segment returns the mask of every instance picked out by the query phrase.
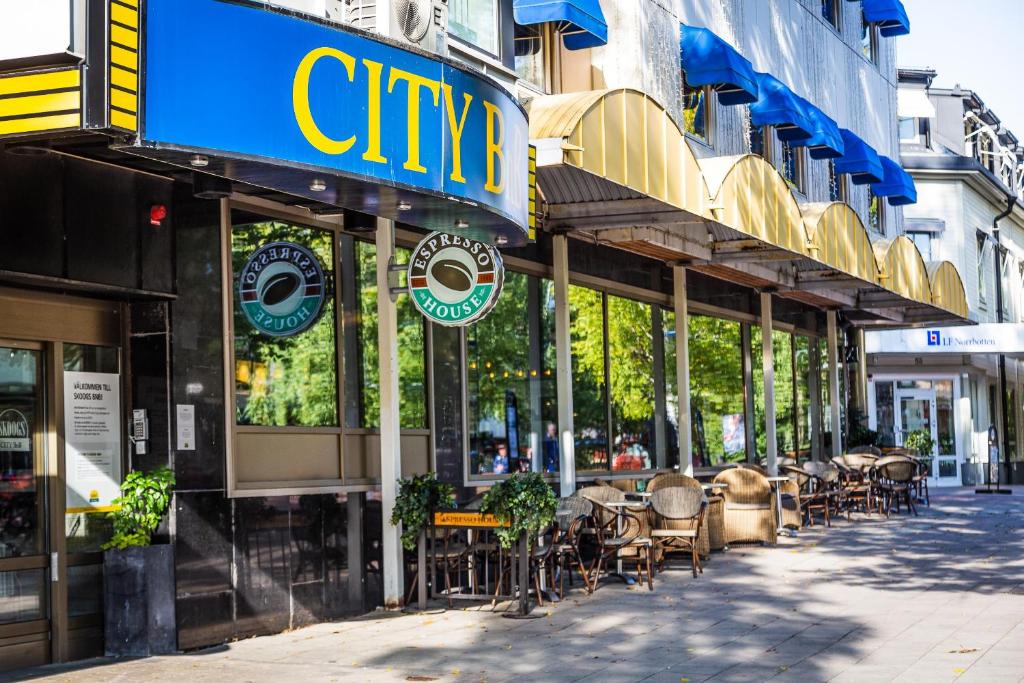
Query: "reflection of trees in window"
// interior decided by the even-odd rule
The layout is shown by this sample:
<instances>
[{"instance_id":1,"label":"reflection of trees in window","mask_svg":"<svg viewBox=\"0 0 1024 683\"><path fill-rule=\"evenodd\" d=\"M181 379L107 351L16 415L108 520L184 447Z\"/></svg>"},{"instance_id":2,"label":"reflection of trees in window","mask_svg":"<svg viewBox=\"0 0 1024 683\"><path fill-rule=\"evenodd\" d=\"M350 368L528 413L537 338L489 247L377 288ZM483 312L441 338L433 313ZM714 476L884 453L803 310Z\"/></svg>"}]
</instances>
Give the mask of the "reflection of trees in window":
<instances>
[{"instance_id":1,"label":"reflection of trees in window","mask_svg":"<svg viewBox=\"0 0 1024 683\"><path fill-rule=\"evenodd\" d=\"M357 273L359 292L359 369L362 387L361 426L371 428L379 426L380 402L376 268L375 246L365 242L356 242ZM427 427L426 406L424 332L424 318L414 307L408 296L404 294L397 299L400 426L405 429L421 429ZM396 248L396 256L399 262L407 259L410 251L403 248Z\"/></svg>"},{"instance_id":2,"label":"reflection of trees in window","mask_svg":"<svg viewBox=\"0 0 1024 683\"><path fill-rule=\"evenodd\" d=\"M683 110L684 128L686 132L706 142L708 138L708 119L707 100L708 92L705 87L688 85L683 72Z\"/></svg>"},{"instance_id":3,"label":"reflection of trees in window","mask_svg":"<svg viewBox=\"0 0 1024 683\"><path fill-rule=\"evenodd\" d=\"M599 292L572 284L569 289L569 298L571 321L571 336L576 469L580 471L608 468L607 422L605 368L605 347L603 295Z\"/></svg>"},{"instance_id":4,"label":"reflection of trees in window","mask_svg":"<svg viewBox=\"0 0 1024 683\"><path fill-rule=\"evenodd\" d=\"M674 311L661 309L664 356L664 374L666 441L666 466L680 465L685 468L685 463L681 462L679 447L679 431L680 427L679 412L679 397L677 375L676 333L675 329L676 319ZM683 428L689 428L687 421L684 421Z\"/></svg>"},{"instance_id":5,"label":"reflection of trees in window","mask_svg":"<svg viewBox=\"0 0 1024 683\"><path fill-rule=\"evenodd\" d=\"M799 449L807 452L803 454L808 457L811 446L810 423L810 375L811 371L810 356L810 338L798 334L794 339L794 348L796 372L797 394L797 418Z\"/></svg>"},{"instance_id":6,"label":"reflection of trees in window","mask_svg":"<svg viewBox=\"0 0 1024 683\"><path fill-rule=\"evenodd\" d=\"M791 455L794 448L794 390L792 358L792 336L786 332L773 330L772 335L776 424L776 436L777 452L779 456ZM758 457L766 456L764 380L763 365L760 361L761 353L754 353L755 361L752 365L755 390L755 429ZM760 326L751 326L751 337L756 349L760 350L761 330Z\"/></svg>"},{"instance_id":7,"label":"reflection of trees in window","mask_svg":"<svg viewBox=\"0 0 1024 683\"><path fill-rule=\"evenodd\" d=\"M333 298L329 295L325 302L321 319L302 334L286 338L276 338L261 334L250 324L236 301L234 313L237 423L266 426L298 426L317 427L338 426L337 384L337 360L335 340L335 315ZM265 243L277 241L290 241L309 247L318 256L329 283L334 280L333 233L269 221L234 227L232 234L232 256L234 273L239 273L250 255Z\"/></svg>"},{"instance_id":8,"label":"reflection of trees in window","mask_svg":"<svg viewBox=\"0 0 1024 683\"><path fill-rule=\"evenodd\" d=\"M652 306L637 301L608 295L608 345L614 454L612 470L649 469L654 465L654 341L652 337Z\"/></svg>"},{"instance_id":9,"label":"reflection of trees in window","mask_svg":"<svg viewBox=\"0 0 1024 683\"><path fill-rule=\"evenodd\" d=\"M691 316L689 322L690 378L694 465L705 466L722 462L745 460L743 425L744 420L742 358L739 323L706 316Z\"/></svg>"}]
</instances>

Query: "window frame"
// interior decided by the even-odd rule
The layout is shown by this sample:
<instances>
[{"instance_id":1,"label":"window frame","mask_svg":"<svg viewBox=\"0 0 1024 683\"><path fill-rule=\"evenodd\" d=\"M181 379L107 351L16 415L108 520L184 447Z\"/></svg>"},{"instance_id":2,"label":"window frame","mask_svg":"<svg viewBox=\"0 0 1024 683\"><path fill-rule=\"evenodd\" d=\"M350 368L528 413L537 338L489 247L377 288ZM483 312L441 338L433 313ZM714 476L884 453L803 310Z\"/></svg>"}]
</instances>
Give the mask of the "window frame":
<instances>
[{"instance_id":1,"label":"window frame","mask_svg":"<svg viewBox=\"0 0 1024 683\"><path fill-rule=\"evenodd\" d=\"M976 233L977 275L976 282L978 293L979 308L982 310L987 310L987 284L985 276L985 255L988 244L988 234L979 229Z\"/></svg>"},{"instance_id":2,"label":"window frame","mask_svg":"<svg viewBox=\"0 0 1024 683\"><path fill-rule=\"evenodd\" d=\"M805 194L806 188L806 147L793 145L790 141L779 141L780 161L779 171L791 189L801 194ZM792 161L792 178L788 174L787 154Z\"/></svg>"},{"instance_id":3,"label":"window frame","mask_svg":"<svg viewBox=\"0 0 1024 683\"><path fill-rule=\"evenodd\" d=\"M843 0L820 0L821 4L819 13L826 23L841 35L842 31L842 11L841 9ZM827 13L826 8L830 5L832 9L831 16Z\"/></svg>"},{"instance_id":4,"label":"window frame","mask_svg":"<svg viewBox=\"0 0 1024 683\"><path fill-rule=\"evenodd\" d=\"M872 191L870 186L866 186L868 200L867 205L867 218L866 225L869 230L883 237L886 235L886 223L885 200L883 196L877 195ZM877 210L875 214L877 218L877 226L871 222L871 206L873 202L877 202Z\"/></svg>"},{"instance_id":5,"label":"window frame","mask_svg":"<svg viewBox=\"0 0 1024 683\"><path fill-rule=\"evenodd\" d=\"M827 168L828 176L830 201L848 203L850 195L849 190L847 174L838 173L835 168L835 159L829 159ZM835 187L835 193L832 192Z\"/></svg>"},{"instance_id":6,"label":"window frame","mask_svg":"<svg viewBox=\"0 0 1024 683\"><path fill-rule=\"evenodd\" d=\"M878 66L880 59L880 39L877 25L866 20L863 13L863 8L861 8L861 32L859 38L861 55L874 65ZM865 35L867 38L867 45L865 45Z\"/></svg>"},{"instance_id":7,"label":"window frame","mask_svg":"<svg viewBox=\"0 0 1024 683\"><path fill-rule=\"evenodd\" d=\"M504 16L503 5L506 4L505 0L494 0L495 51L493 52L485 48L459 36L450 30L451 24L451 7L449 7L449 15L448 24L445 28L449 41L454 40L456 49L462 51L468 51L475 56L484 56L502 63L507 67L505 56L506 52L504 42ZM514 50L513 48L512 67L514 72ZM516 40L512 35L511 40ZM477 0L466 0L472 2Z\"/></svg>"},{"instance_id":8,"label":"window frame","mask_svg":"<svg viewBox=\"0 0 1024 683\"><path fill-rule=\"evenodd\" d=\"M710 85L698 86L691 86L686 83L685 69L680 69L683 89L683 112L687 111L685 105L688 91L701 91L704 105L703 118L703 124L705 133L703 137L696 133L685 129L685 113L684 116L684 133L687 137L700 143L710 148L714 148L714 128L716 120L717 97L714 90Z\"/></svg>"}]
</instances>

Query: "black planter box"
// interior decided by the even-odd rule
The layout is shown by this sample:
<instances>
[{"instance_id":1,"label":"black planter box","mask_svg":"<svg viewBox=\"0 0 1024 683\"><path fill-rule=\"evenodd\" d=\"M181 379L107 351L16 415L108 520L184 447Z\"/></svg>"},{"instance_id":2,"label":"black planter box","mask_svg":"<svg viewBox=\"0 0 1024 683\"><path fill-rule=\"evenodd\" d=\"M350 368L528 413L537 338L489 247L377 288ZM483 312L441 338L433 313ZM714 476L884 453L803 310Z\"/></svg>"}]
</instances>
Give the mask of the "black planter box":
<instances>
[{"instance_id":1,"label":"black planter box","mask_svg":"<svg viewBox=\"0 0 1024 683\"><path fill-rule=\"evenodd\" d=\"M105 551L104 556L105 637L105 654L116 657L168 654L176 651L175 593L173 545L157 545L148 547Z\"/></svg>"}]
</instances>

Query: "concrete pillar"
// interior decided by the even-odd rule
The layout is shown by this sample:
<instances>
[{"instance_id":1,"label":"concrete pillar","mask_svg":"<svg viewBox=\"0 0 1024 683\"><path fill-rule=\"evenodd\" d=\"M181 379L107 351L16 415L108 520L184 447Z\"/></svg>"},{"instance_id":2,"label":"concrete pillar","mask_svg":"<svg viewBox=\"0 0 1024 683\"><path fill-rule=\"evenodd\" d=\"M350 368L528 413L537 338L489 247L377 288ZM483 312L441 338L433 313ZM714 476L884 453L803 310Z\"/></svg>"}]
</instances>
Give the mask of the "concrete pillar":
<instances>
[{"instance_id":1,"label":"concrete pillar","mask_svg":"<svg viewBox=\"0 0 1024 683\"><path fill-rule=\"evenodd\" d=\"M680 470L692 477L693 471L690 387L688 333L689 329L686 275L686 268L678 265L673 267L676 359L677 390L678 398L678 422L679 428L678 439L680 454Z\"/></svg>"},{"instance_id":2,"label":"concrete pillar","mask_svg":"<svg viewBox=\"0 0 1024 683\"><path fill-rule=\"evenodd\" d=\"M842 454L842 437L840 407L837 330L837 324L836 311L826 311L827 331L827 357L829 377L828 382L832 439L831 440L831 455L834 457Z\"/></svg>"},{"instance_id":3,"label":"concrete pillar","mask_svg":"<svg viewBox=\"0 0 1024 683\"><path fill-rule=\"evenodd\" d=\"M761 310L761 335L764 390L766 450L767 468L770 476L778 476L778 460L776 430L776 413L774 385L774 355L772 341L772 294L767 292L762 292L760 296Z\"/></svg>"},{"instance_id":4,"label":"concrete pillar","mask_svg":"<svg viewBox=\"0 0 1024 683\"><path fill-rule=\"evenodd\" d=\"M576 479L574 449L574 434L570 315L568 296L569 292L568 242L566 235L554 235L553 240L553 263L555 310L556 378L557 390L560 467L559 477L560 485L560 493L563 497L572 495L576 488Z\"/></svg>"},{"instance_id":5,"label":"concrete pillar","mask_svg":"<svg viewBox=\"0 0 1024 683\"><path fill-rule=\"evenodd\" d=\"M389 267L394 251L394 221L378 218L376 236L378 333L380 405L380 459L382 510L382 535L384 604L386 609L397 609L402 606L404 573L402 548L400 542L400 530L390 522L398 490L397 480L401 476L399 374L398 355L397 308L390 295L389 284Z\"/></svg>"}]
</instances>

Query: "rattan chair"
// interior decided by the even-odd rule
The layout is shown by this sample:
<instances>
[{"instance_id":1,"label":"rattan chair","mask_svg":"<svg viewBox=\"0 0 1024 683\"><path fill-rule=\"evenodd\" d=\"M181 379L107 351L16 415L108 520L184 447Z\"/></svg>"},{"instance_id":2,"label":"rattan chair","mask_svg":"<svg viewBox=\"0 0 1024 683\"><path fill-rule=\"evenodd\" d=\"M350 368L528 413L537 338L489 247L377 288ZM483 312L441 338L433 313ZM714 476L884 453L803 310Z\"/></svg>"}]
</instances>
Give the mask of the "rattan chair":
<instances>
[{"instance_id":1,"label":"rattan chair","mask_svg":"<svg viewBox=\"0 0 1024 683\"><path fill-rule=\"evenodd\" d=\"M549 584L554 586L557 580L559 600L563 598L566 573L572 586L572 571L574 563L583 579L587 592L591 593L592 589L587 568L583 560L580 548L580 538L593 512L593 506L590 500L578 495L560 498L556 512L556 520L552 530L550 544L534 555L538 573L544 571L548 572Z\"/></svg>"},{"instance_id":2,"label":"rattan chair","mask_svg":"<svg viewBox=\"0 0 1024 683\"><path fill-rule=\"evenodd\" d=\"M769 545L776 545L776 525L775 500L770 483L764 475L751 468L744 467L725 470L716 475L714 482L727 484L722 494L725 500L725 529L726 543L731 544L737 542L759 542Z\"/></svg>"},{"instance_id":3,"label":"rattan chair","mask_svg":"<svg viewBox=\"0 0 1024 683\"><path fill-rule=\"evenodd\" d=\"M841 485L843 489L843 502L848 518L854 509L861 508L866 513L870 514L875 505L874 498L875 489L869 477L869 473L877 460L875 456L864 453L850 453L832 458L832 462L840 472Z\"/></svg>"},{"instance_id":4,"label":"rattan chair","mask_svg":"<svg viewBox=\"0 0 1024 683\"><path fill-rule=\"evenodd\" d=\"M718 494L706 495L708 503L703 520L699 541L698 551L704 560L708 558L711 550L723 550L726 546L724 527L724 498ZM671 487L685 487L703 490L702 484L695 479L686 475L674 473L657 475L648 484L646 490L652 493Z\"/></svg>"},{"instance_id":5,"label":"rattan chair","mask_svg":"<svg viewBox=\"0 0 1024 683\"><path fill-rule=\"evenodd\" d=\"M900 512L900 501L905 500L910 511L917 517L917 512L913 502L914 494L914 477L917 472L917 464L913 459L900 455L889 455L881 458L874 464L875 484L880 494L885 514L889 515L895 503L896 512Z\"/></svg>"},{"instance_id":6,"label":"rattan chair","mask_svg":"<svg viewBox=\"0 0 1024 683\"><path fill-rule=\"evenodd\" d=\"M689 487L675 486L660 489L654 492L650 500L654 518L654 527L651 532L659 565L659 571L663 569L665 557L668 553L683 551L689 553L691 566L694 577L703 572L698 551L707 503L706 497L702 489Z\"/></svg>"},{"instance_id":7,"label":"rattan chair","mask_svg":"<svg viewBox=\"0 0 1024 683\"><path fill-rule=\"evenodd\" d=\"M849 450L849 454L864 454L871 455L875 457L881 457L882 453L881 449L875 446L869 445L864 445L860 446L854 447Z\"/></svg>"},{"instance_id":8,"label":"rattan chair","mask_svg":"<svg viewBox=\"0 0 1024 683\"><path fill-rule=\"evenodd\" d=\"M635 560L638 577L642 576L642 570L646 569L648 588L653 591L653 542L650 536L650 524L647 507L639 505L631 508L621 507L610 507L608 503L626 502L625 492L607 485L582 488L577 494L592 501L594 528L597 551L589 572L592 589L596 590L601 574L609 560L618 558Z\"/></svg>"},{"instance_id":9,"label":"rattan chair","mask_svg":"<svg viewBox=\"0 0 1024 683\"><path fill-rule=\"evenodd\" d=\"M823 510L826 526L831 526L831 519L844 504L840 470L835 464L816 461L803 463L802 469L810 478L808 484L815 502L808 505L808 515L809 525L813 526L813 516L811 512L815 509Z\"/></svg>"}]
</instances>

